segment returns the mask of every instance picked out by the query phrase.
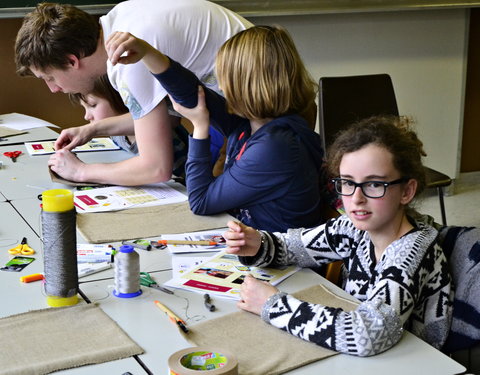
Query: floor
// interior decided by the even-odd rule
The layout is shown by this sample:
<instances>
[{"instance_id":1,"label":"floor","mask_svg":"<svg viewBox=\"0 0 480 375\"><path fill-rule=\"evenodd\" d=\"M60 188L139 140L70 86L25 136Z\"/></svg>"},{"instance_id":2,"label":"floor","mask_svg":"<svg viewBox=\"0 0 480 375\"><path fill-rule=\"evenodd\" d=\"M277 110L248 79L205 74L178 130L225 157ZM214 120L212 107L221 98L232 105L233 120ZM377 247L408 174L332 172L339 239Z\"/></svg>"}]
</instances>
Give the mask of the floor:
<instances>
[{"instance_id":1,"label":"floor","mask_svg":"<svg viewBox=\"0 0 480 375\"><path fill-rule=\"evenodd\" d=\"M463 173L454 183L453 194L445 195L445 207L446 211L447 225L464 226L473 226L480 227L480 172ZM428 214L435 218L436 222L441 223L440 205L438 197L433 189L429 189L417 203L417 210L424 214Z\"/></svg>"}]
</instances>

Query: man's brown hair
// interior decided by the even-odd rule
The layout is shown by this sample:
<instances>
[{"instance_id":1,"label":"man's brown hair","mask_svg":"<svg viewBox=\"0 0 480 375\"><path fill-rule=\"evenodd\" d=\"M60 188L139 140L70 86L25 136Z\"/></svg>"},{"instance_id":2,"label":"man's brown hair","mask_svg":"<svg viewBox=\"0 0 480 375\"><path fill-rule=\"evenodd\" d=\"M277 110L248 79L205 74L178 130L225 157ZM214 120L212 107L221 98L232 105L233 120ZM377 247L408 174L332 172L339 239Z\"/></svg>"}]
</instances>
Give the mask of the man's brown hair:
<instances>
[{"instance_id":1,"label":"man's brown hair","mask_svg":"<svg viewBox=\"0 0 480 375\"><path fill-rule=\"evenodd\" d=\"M79 59L93 54L96 50L100 34L100 26L97 18L71 5L52 3L39 3L33 11L27 14L17 35L15 46L15 60L18 74L22 76L33 75L29 67L34 67L44 71L48 68L64 69L68 63L68 55L74 55Z\"/></svg>"}]
</instances>

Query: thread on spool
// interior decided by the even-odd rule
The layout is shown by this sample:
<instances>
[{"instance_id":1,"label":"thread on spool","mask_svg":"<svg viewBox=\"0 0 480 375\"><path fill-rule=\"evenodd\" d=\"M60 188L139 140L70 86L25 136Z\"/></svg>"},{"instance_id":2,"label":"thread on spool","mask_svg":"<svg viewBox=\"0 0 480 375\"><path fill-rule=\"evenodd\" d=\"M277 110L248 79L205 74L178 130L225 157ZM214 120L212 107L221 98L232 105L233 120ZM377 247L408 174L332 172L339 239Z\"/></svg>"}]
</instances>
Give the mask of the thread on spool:
<instances>
[{"instance_id":1,"label":"thread on spool","mask_svg":"<svg viewBox=\"0 0 480 375\"><path fill-rule=\"evenodd\" d=\"M122 298L131 298L140 295L142 292L140 288L140 269L139 256L138 254L131 245L122 245L114 257L114 265L115 287L113 293L116 296Z\"/></svg>"},{"instance_id":2,"label":"thread on spool","mask_svg":"<svg viewBox=\"0 0 480 375\"><path fill-rule=\"evenodd\" d=\"M76 248L76 213L73 207L73 195L70 190L61 189L47 190L42 194L42 199L46 205L44 204L41 216L42 220L42 236L44 260L45 291L47 295L47 300L48 304L54 307L71 305L77 303L78 283ZM69 202L71 199L71 209Z\"/></svg>"}]
</instances>

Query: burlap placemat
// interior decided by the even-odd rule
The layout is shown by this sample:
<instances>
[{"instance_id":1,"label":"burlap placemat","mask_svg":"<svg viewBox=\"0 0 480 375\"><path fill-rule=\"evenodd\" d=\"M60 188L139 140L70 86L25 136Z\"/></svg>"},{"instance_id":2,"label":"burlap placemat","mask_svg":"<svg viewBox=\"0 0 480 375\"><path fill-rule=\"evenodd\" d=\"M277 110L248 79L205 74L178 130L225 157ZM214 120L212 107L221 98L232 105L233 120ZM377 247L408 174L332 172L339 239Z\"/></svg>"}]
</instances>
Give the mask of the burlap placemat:
<instances>
[{"instance_id":1,"label":"burlap placemat","mask_svg":"<svg viewBox=\"0 0 480 375\"><path fill-rule=\"evenodd\" d=\"M262 321L259 316L244 311L240 311L205 322L189 326L190 332L183 336L192 344L198 346L223 348L236 356L239 366L239 375L274 375L281 374L315 361L337 354L336 352L329 350L295 337ZM333 307L337 307L350 311L356 308L356 304L336 295L320 284L306 289L294 294L298 299Z\"/></svg>"},{"instance_id":2,"label":"burlap placemat","mask_svg":"<svg viewBox=\"0 0 480 375\"><path fill-rule=\"evenodd\" d=\"M0 138L5 137L7 137L19 135L27 133L27 131L23 131L10 128L4 126L0 126Z\"/></svg>"},{"instance_id":3,"label":"burlap placemat","mask_svg":"<svg viewBox=\"0 0 480 375\"><path fill-rule=\"evenodd\" d=\"M90 304L63 308L54 308L32 311L0 319L0 373L6 375L37 375L50 373L54 371L110 361L124 358L144 353L143 349L130 339L122 329L96 305Z\"/></svg>"},{"instance_id":4,"label":"burlap placemat","mask_svg":"<svg viewBox=\"0 0 480 375\"><path fill-rule=\"evenodd\" d=\"M91 243L97 243L114 242L133 239L154 237L163 234L173 234L206 230L226 227L227 222L233 218L227 214L223 214L204 216L196 215L191 212L188 202L181 203L130 209L113 212L89 213L77 214L77 228L85 239Z\"/></svg>"}]
</instances>

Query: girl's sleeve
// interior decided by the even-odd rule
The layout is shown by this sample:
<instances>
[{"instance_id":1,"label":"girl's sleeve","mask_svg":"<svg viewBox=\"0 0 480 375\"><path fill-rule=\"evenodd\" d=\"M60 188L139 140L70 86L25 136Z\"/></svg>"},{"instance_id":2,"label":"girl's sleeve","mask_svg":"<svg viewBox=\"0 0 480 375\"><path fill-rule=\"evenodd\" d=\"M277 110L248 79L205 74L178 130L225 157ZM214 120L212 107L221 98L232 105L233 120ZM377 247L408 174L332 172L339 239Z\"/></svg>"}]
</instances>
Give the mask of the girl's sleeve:
<instances>
[{"instance_id":1,"label":"girl's sleeve","mask_svg":"<svg viewBox=\"0 0 480 375\"><path fill-rule=\"evenodd\" d=\"M355 241L353 237L353 227L345 216L330 219L325 223L317 227L305 229L305 228L290 229L285 233L272 233L264 231L259 231L262 235L262 245L259 251L255 257L238 257L243 264L254 266L263 267L272 267L289 265L294 264L304 268L315 267L348 257Z\"/></svg>"},{"instance_id":2,"label":"girl's sleeve","mask_svg":"<svg viewBox=\"0 0 480 375\"><path fill-rule=\"evenodd\" d=\"M389 349L399 341L403 332L403 326L408 322L413 321L413 332L421 337L428 338L432 345L440 346L444 341L447 330L439 329L448 319L448 313L450 285L447 278L439 276L446 270L445 258L437 248L433 247L419 257L419 261L406 262L404 252L398 251L390 264L382 270L378 281L368 293L366 301L360 303L355 310L349 311L299 300L292 296L284 293L278 293L271 297L263 307L262 318L267 322L298 337L334 351L361 356L371 356ZM326 241L332 245L335 253L343 254L342 247L351 247L348 244L350 236L338 229L326 234ZM313 231L302 235L304 247L309 248L309 254L322 252L322 237ZM366 280L358 280L358 289L362 288ZM421 304L424 310L418 310L418 300ZM415 326L417 321L422 323L420 328ZM433 341L431 335L437 335ZM420 235L417 241L422 241ZM435 317L430 316L435 311Z\"/></svg>"},{"instance_id":3,"label":"girl's sleeve","mask_svg":"<svg viewBox=\"0 0 480 375\"><path fill-rule=\"evenodd\" d=\"M215 178L212 173L210 162L209 144L207 140L190 139L188 159L186 166L187 185L190 207L195 214L208 215L252 205L257 205L277 199L285 195L296 176L299 162L301 146L289 128L276 128L274 133L266 132L248 140L246 149L239 160L235 160L222 174Z\"/></svg>"},{"instance_id":4,"label":"girl's sleeve","mask_svg":"<svg viewBox=\"0 0 480 375\"><path fill-rule=\"evenodd\" d=\"M242 121L239 117L228 113L225 98L214 91L204 86L194 73L185 68L174 60L170 59L170 66L165 72L153 75L160 83L168 93L174 101L187 108L194 108L198 102L198 86L200 85L204 88L206 104L209 111L211 124L226 137L236 128L236 124Z\"/></svg>"},{"instance_id":5,"label":"girl's sleeve","mask_svg":"<svg viewBox=\"0 0 480 375\"><path fill-rule=\"evenodd\" d=\"M262 313L262 319L274 326L302 339L309 341L328 349L347 354L362 356L371 356L382 352L390 348L400 340L403 331L401 322L394 309L378 299L371 300L361 303L354 311L348 312L341 309L305 302L285 293L276 293L264 305Z\"/></svg>"},{"instance_id":6,"label":"girl's sleeve","mask_svg":"<svg viewBox=\"0 0 480 375\"><path fill-rule=\"evenodd\" d=\"M386 304L382 298L373 298L359 305L355 310L350 312L337 308L301 301L290 295L281 292L272 296L264 305L261 316L264 321L293 335L328 349L352 355L363 356L375 355L388 349L400 340L402 333L402 322L392 307ZM310 230L291 230L283 240L287 242L290 256L284 254L275 259L295 259L296 263L305 267L309 267L348 257L358 239L354 237L356 233L343 216L337 219L332 219L318 228ZM378 285L376 292L381 293L384 285Z\"/></svg>"}]
</instances>

